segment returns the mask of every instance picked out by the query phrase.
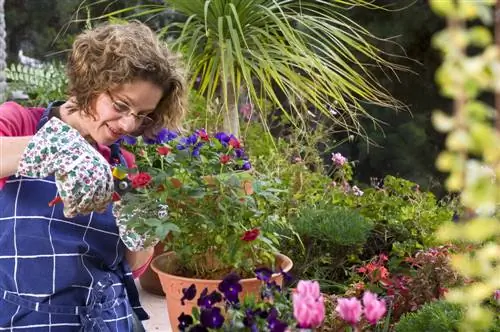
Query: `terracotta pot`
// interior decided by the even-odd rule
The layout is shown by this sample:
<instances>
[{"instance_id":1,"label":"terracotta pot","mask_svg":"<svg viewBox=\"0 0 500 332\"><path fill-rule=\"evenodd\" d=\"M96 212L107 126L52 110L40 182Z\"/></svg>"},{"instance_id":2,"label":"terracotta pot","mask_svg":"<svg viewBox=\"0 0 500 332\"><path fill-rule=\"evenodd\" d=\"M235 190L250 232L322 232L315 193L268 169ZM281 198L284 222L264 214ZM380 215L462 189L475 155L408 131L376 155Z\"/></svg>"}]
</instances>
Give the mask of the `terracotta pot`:
<instances>
[{"instance_id":1,"label":"terracotta pot","mask_svg":"<svg viewBox=\"0 0 500 332\"><path fill-rule=\"evenodd\" d=\"M165 293L163 291L158 274L153 271L150 264L145 271L139 278L139 282L143 290L153 294L161 296L165 296ZM155 246L153 255L153 259L158 256L164 253L164 244L160 242Z\"/></svg>"},{"instance_id":2,"label":"terracotta pot","mask_svg":"<svg viewBox=\"0 0 500 332\"><path fill-rule=\"evenodd\" d=\"M167 252L160 255L153 260L151 264L152 269L158 274L163 290L166 295L167 308L172 330L178 332L178 318L182 313L191 314L192 309L196 304L199 294L204 288L208 288L209 293L217 288L221 280L210 280L186 278L172 274L176 271L175 252ZM247 293L259 295L261 283L257 278L248 278L240 280L243 290L240 294L240 301ZM286 256L281 254L276 254L276 260L277 264L284 272L289 272L293 265L291 259ZM181 305L181 299L183 295L182 289L190 286L195 283L197 294L192 301L185 301L185 305ZM281 286L283 281L283 276L279 273L274 273L271 279L275 281Z\"/></svg>"}]
</instances>

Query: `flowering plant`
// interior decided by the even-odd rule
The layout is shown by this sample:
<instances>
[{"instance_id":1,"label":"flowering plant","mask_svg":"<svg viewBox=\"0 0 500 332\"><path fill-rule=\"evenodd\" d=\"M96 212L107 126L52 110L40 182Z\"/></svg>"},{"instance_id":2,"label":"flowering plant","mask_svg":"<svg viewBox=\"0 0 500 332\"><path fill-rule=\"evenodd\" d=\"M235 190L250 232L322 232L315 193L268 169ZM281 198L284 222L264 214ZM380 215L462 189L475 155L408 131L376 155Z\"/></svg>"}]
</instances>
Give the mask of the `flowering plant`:
<instances>
[{"instance_id":1,"label":"flowering plant","mask_svg":"<svg viewBox=\"0 0 500 332\"><path fill-rule=\"evenodd\" d=\"M211 136L204 130L197 130L185 137L164 129L155 139L125 139L126 148L134 152L136 156L137 169L131 175L133 189L121 197L122 209L120 213L127 227L137 233L160 239L169 238L165 243L166 249L175 251L182 269L179 273L188 277L219 278L231 271L237 271L244 276L250 274L257 266L273 264L277 240L272 234L266 234L264 227L266 223L275 219L280 200L278 195L277 182L262 175L253 170L242 144L236 137L221 132Z\"/></svg>"},{"instance_id":2,"label":"flowering plant","mask_svg":"<svg viewBox=\"0 0 500 332\"><path fill-rule=\"evenodd\" d=\"M370 325L376 327L378 321L386 314L386 305L385 300L377 298L377 295L369 291L365 291L362 298L362 302L355 297L338 299L337 306L335 310L343 321L351 327L355 331L359 331L364 330L363 326ZM388 319L383 323L388 325Z\"/></svg>"},{"instance_id":3,"label":"flowering plant","mask_svg":"<svg viewBox=\"0 0 500 332\"><path fill-rule=\"evenodd\" d=\"M232 274L227 275L218 286L218 291L214 291L209 294L206 288L201 290L197 302L198 306L192 309L192 313L182 313L178 318L178 327L180 331L213 331L217 330L230 331L268 331L272 332L299 331L305 331L315 329L322 324L325 314L325 308L317 281L299 281L297 287L293 292L286 288L282 288L271 280L272 271L266 268L260 268L255 270L256 277L262 281L260 296L246 295L240 303L238 294L242 291L238 275ZM187 288L183 289L183 297L181 301L194 299L198 293L194 284ZM283 273L284 280L289 280L290 276L286 273Z\"/></svg>"}]
</instances>

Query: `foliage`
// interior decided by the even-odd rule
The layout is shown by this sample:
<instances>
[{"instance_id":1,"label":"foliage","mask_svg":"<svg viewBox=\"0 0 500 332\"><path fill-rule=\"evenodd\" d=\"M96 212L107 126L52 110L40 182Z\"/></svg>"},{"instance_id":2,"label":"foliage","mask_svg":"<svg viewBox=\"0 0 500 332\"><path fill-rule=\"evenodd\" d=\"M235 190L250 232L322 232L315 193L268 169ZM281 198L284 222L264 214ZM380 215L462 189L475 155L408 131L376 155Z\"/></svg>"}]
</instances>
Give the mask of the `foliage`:
<instances>
[{"instance_id":1,"label":"foliage","mask_svg":"<svg viewBox=\"0 0 500 332\"><path fill-rule=\"evenodd\" d=\"M365 248L365 255L371 257L381 252L395 252L401 256L410 255L416 250L426 248L437 243L432 234L446 221L452 219L453 211L447 206L441 205L432 193L421 191L418 185L410 181L392 176L387 176L379 183L375 183L373 187L364 189L363 195L345 194L346 186L334 187L334 202L357 210L360 214L374 222L374 230ZM346 188L352 192L352 188Z\"/></svg>"},{"instance_id":2,"label":"foliage","mask_svg":"<svg viewBox=\"0 0 500 332\"><path fill-rule=\"evenodd\" d=\"M241 286L239 276L233 274L227 275L218 286L218 290L208 294L207 289L202 290L197 301L198 306L194 307L191 314L182 314L179 318L179 323L178 327L180 331L274 331L303 331L303 329L314 329L320 325L324 316L324 309L323 298L319 291L317 283L309 281L299 281L299 285L293 293L287 288L282 288L270 279L272 270L260 269L255 271L258 279L262 281L260 294L247 294L240 303ZM183 289L183 297L181 301L195 299L197 291L194 284L187 288ZM285 278L290 277L284 273Z\"/></svg>"},{"instance_id":3,"label":"foliage","mask_svg":"<svg viewBox=\"0 0 500 332\"><path fill-rule=\"evenodd\" d=\"M498 45L491 45L493 40L491 32L479 23L489 24L494 21L493 0L472 2L468 1L434 1L430 3L436 13L447 18L448 27L435 35L433 40L434 44L443 54L443 63L435 75L444 96L454 99L454 114L450 116L440 111L434 112L433 121L436 129L447 134L446 143L446 150L442 151L436 162L438 169L449 173L446 183L448 190L460 193L460 202L476 216L470 220L457 224L448 224L440 230L439 235L444 241L455 240L474 242L477 249L471 252L457 255L453 258L453 266L464 276L474 279L474 283L450 291L447 297L449 301L462 304L465 308L464 320L459 329L466 331L476 331L485 329L493 322L494 312L483 303L500 287L500 221L499 217L500 193L500 110L496 110L496 130L494 127L495 109L480 100L482 92L494 92L498 94L499 89L498 82L499 50Z\"/></svg>"},{"instance_id":4,"label":"foliage","mask_svg":"<svg viewBox=\"0 0 500 332\"><path fill-rule=\"evenodd\" d=\"M50 102L56 100L65 99L68 82L62 63L55 63L46 64L39 68L28 67L21 64L12 64L5 70L7 78L9 81L9 90L19 90L23 91L29 95L31 104L40 105L45 105Z\"/></svg>"},{"instance_id":5,"label":"foliage","mask_svg":"<svg viewBox=\"0 0 500 332\"><path fill-rule=\"evenodd\" d=\"M356 294L366 288L383 293L390 301L393 320L397 321L402 314L416 310L424 304L442 298L450 287L463 284L463 281L451 267L450 254L455 248L448 246L442 246L418 252L413 256L407 257L402 261L396 258L389 261L386 255L382 254L374 258L368 263L356 269L357 273L362 276L361 282L356 283L348 293Z\"/></svg>"},{"instance_id":6,"label":"foliage","mask_svg":"<svg viewBox=\"0 0 500 332\"><path fill-rule=\"evenodd\" d=\"M265 234L262 229L266 224L276 221L275 207L280 205L279 190L275 189L276 180L251 171L251 165L241 143L234 137L221 132L210 137L204 130L197 130L191 134L182 137L167 131L161 132L155 140L141 139L133 145L127 146L137 154L138 173L132 175L132 185L136 190L127 193L122 197L123 213L130 215L130 226L142 234L154 234L160 239L164 239L172 232L171 238L165 243L165 247L176 252L184 271L178 271L187 276L221 277L233 269L241 273L251 273L256 266L273 262L277 238L272 234Z\"/></svg>"},{"instance_id":7,"label":"foliage","mask_svg":"<svg viewBox=\"0 0 500 332\"><path fill-rule=\"evenodd\" d=\"M291 218L290 223L297 235L301 240L304 247L302 251L297 250L297 240L291 235L289 240L284 240L281 245L282 251L294 257L294 274L303 279L317 280L321 282L322 290L326 292L331 291L333 287L332 282L345 279L344 269L352 255L356 256L362 249L373 226L372 222L363 217L355 211L332 205L323 205L321 206L305 206L300 209L296 218Z\"/></svg>"},{"instance_id":8,"label":"foliage","mask_svg":"<svg viewBox=\"0 0 500 332\"><path fill-rule=\"evenodd\" d=\"M400 320L395 326L395 332L449 332L458 330L458 326L463 314L462 309L459 305L449 303L445 301L435 301L425 305L419 310L415 312L409 312L402 316Z\"/></svg>"},{"instance_id":9,"label":"foliage","mask_svg":"<svg viewBox=\"0 0 500 332\"><path fill-rule=\"evenodd\" d=\"M451 303L444 300L440 300L428 303L416 312L410 312L403 315L398 323L394 327L394 332L440 332L459 331L460 329L461 321L463 321L465 312L463 307L455 303ZM483 329L483 331L494 332L500 332L500 317L496 317L491 327L489 328Z\"/></svg>"}]
</instances>

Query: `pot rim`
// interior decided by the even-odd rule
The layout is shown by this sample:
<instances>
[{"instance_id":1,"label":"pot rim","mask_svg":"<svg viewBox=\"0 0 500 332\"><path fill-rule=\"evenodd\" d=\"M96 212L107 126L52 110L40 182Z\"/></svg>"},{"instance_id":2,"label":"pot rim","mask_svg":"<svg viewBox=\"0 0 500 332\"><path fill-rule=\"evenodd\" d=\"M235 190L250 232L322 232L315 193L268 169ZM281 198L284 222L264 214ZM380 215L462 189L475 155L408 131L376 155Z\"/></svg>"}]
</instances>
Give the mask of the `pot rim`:
<instances>
[{"instance_id":1,"label":"pot rim","mask_svg":"<svg viewBox=\"0 0 500 332\"><path fill-rule=\"evenodd\" d=\"M153 271L159 275L167 275L171 278L180 280L200 282L220 283L223 279L206 279L192 278L180 276L166 272L157 266L159 261L166 256L170 256L176 253L172 251L168 251L159 255L152 260L150 265ZM282 260L285 266L283 270L284 272L288 272L292 269L293 265L293 261L287 256L281 253L275 253L274 255L278 258ZM253 277L249 278L240 279L240 282L251 281L249 280L254 280L257 278ZM280 276L282 272L276 272L272 274L272 278Z\"/></svg>"}]
</instances>

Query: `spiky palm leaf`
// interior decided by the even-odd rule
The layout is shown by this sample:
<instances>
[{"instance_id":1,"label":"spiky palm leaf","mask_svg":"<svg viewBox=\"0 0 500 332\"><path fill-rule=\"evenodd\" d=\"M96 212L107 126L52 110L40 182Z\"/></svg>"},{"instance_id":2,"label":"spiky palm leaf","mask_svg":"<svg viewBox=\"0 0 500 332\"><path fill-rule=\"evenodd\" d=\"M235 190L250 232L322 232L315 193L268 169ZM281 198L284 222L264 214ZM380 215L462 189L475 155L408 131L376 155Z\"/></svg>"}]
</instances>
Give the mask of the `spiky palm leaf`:
<instances>
[{"instance_id":1,"label":"spiky palm leaf","mask_svg":"<svg viewBox=\"0 0 500 332\"><path fill-rule=\"evenodd\" d=\"M209 99L222 98L225 113L237 118L236 104L243 89L259 112L267 110L270 104L274 107L281 107L290 120L302 122L311 114L306 111L312 106L329 117L340 127L358 133L362 131L358 120L360 116L372 118L363 105L369 103L390 108L402 106L391 97L370 72L365 62L393 70L403 68L380 57L381 52L367 41L375 38L369 32L343 14L348 5L369 5L366 1L336 0L331 1L313 0L165 0L165 6L170 5L177 12L187 16L186 22L173 22L164 27L162 33L177 31L178 35L172 40L171 48L184 52L191 75L191 84ZM230 129L234 132L238 130L237 123L232 123ZM331 105L335 105L335 116L331 111ZM147 11L150 15L155 10L148 7ZM282 106L285 100L288 102L286 107ZM137 7L133 15L137 18Z\"/></svg>"}]
</instances>

